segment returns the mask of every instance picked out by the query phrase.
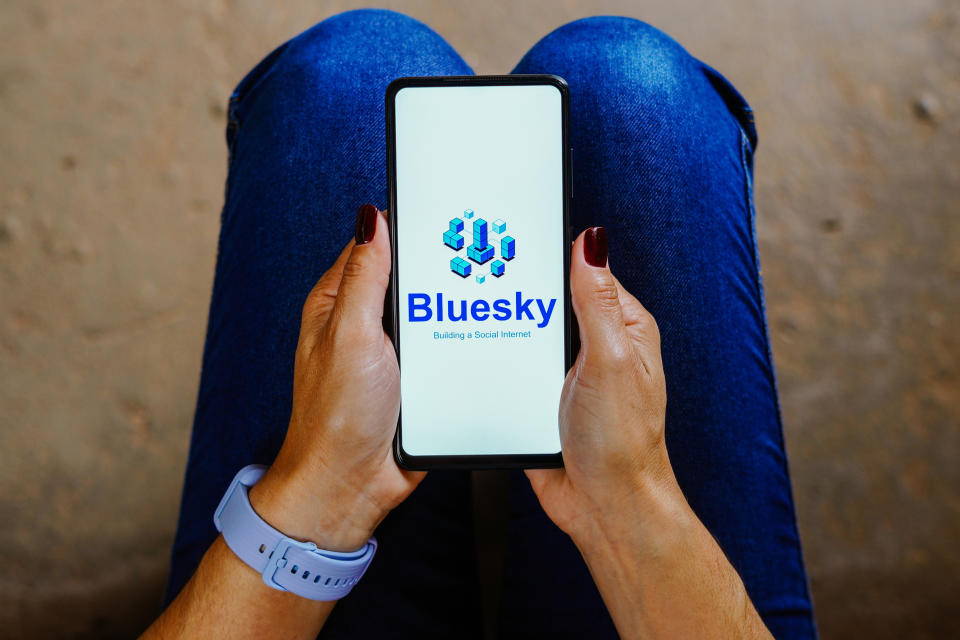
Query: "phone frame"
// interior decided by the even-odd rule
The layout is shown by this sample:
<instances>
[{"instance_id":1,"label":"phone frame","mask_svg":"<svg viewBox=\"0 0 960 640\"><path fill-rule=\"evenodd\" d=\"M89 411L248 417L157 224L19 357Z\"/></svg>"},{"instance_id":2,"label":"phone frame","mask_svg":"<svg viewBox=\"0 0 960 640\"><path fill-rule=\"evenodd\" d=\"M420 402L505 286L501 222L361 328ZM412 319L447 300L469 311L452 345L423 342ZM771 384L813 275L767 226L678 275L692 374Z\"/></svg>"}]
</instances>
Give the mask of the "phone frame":
<instances>
[{"instance_id":1,"label":"phone frame","mask_svg":"<svg viewBox=\"0 0 960 640\"><path fill-rule=\"evenodd\" d=\"M395 97L400 90L411 87L454 87L548 85L557 88L561 97L563 188L563 260L564 278L563 301L565 373L571 368L575 355L573 339L576 333L570 298L569 285L571 233L570 216L572 196L571 150L569 138L569 89L565 80L555 75L522 75L404 77L394 80L387 88L385 97L386 105L387 171L389 187L389 224L392 253L392 266L384 310L384 327L393 342L402 376L399 339L398 256L397 231L398 219L403 215L397 208ZM402 404L393 444L395 460L402 468L412 470L517 468L549 468L562 466L562 453L526 454L440 455L417 456L408 454L402 448Z\"/></svg>"}]
</instances>

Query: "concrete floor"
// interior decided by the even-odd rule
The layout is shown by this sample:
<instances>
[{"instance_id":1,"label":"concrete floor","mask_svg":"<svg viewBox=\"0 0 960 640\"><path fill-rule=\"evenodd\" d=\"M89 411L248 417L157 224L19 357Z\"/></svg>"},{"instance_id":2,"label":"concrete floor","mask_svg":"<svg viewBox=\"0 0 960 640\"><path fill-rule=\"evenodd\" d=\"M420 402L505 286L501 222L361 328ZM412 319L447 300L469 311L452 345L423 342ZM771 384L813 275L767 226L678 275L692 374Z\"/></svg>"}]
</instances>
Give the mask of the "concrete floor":
<instances>
[{"instance_id":1,"label":"concrete floor","mask_svg":"<svg viewBox=\"0 0 960 640\"><path fill-rule=\"evenodd\" d=\"M10 0L0 6L0 443L0 635L16 638L127 638L150 621L164 581L195 397L215 251L225 165L223 104L234 83L272 47L317 21L357 3L296 1L44 2ZM757 111L761 142L757 162L758 230L800 522L823 637L943 638L960 625L960 384L960 4L956 0L646 1L484 2L427 0L383 3L421 18L446 36L478 72L506 72L533 41L568 20L598 12L634 15L664 29L735 82Z\"/></svg>"}]
</instances>

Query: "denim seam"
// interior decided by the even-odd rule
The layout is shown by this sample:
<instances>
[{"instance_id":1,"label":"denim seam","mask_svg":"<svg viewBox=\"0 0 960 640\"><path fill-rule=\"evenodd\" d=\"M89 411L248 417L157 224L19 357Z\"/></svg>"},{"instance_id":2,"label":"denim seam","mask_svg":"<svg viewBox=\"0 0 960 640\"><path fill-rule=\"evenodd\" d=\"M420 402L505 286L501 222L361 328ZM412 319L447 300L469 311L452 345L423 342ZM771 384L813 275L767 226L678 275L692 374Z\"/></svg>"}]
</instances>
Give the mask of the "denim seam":
<instances>
[{"instance_id":1,"label":"denim seam","mask_svg":"<svg viewBox=\"0 0 960 640\"><path fill-rule=\"evenodd\" d=\"M772 344L766 314L766 307L760 265L759 246L756 229L756 214L753 184L753 159L752 146L746 133L740 127L740 159L745 178L745 196L748 212L748 225L754 258L756 278L756 292L760 306L760 318L765 346L770 380L774 390L774 397L777 426L778 443L783 456L782 461L783 472L787 483L787 500L793 516L792 522L793 532L797 541L797 548L799 565L804 574L804 595L810 606L810 626L814 638L818 638L818 633L813 608L812 592L803 556L803 547L800 535L784 433L781 406L772 350Z\"/></svg>"},{"instance_id":2,"label":"denim seam","mask_svg":"<svg viewBox=\"0 0 960 640\"><path fill-rule=\"evenodd\" d=\"M240 113L244 105L273 73L277 67L278 62L294 40L290 40L275 48L249 72L245 75L231 93L228 99L226 136L228 155L228 169L232 166L241 122ZM229 171L225 187L227 191L230 186Z\"/></svg>"},{"instance_id":3,"label":"denim seam","mask_svg":"<svg viewBox=\"0 0 960 640\"><path fill-rule=\"evenodd\" d=\"M233 153L233 149L235 145L236 135L239 129L238 104L239 99L236 93L233 93L228 100L226 129L225 134L227 143L228 157L228 166L232 163Z\"/></svg>"},{"instance_id":4,"label":"denim seam","mask_svg":"<svg viewBox=\"0 0 960 640\"><path fill-rule=\"evenodd\" d=\"M272 74L276 70L278 62L285 52L289 49L291 44L299 38L298 37L288 41L275 48L244 77L233 91L230 98L231 104L235 104L238 108L249 99Z\"/></svg>"}]
</instances>

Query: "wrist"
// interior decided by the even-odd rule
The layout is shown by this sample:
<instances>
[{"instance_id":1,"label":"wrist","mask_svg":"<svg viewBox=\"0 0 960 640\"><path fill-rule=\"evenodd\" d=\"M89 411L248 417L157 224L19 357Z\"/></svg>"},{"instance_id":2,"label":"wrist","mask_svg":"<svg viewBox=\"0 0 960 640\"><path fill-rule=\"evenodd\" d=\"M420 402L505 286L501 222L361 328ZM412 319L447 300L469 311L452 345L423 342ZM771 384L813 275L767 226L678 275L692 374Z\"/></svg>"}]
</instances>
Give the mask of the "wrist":
<instances>
[{"instance_id":1,"label":"wrist","mask_svg":"<svg viewBox=\"0 0 960 640\"><path fill-rule=\"evenodd\" d=\"M307 473L287 468L279 463L279 459L256 485L250 489L249 498L253 508L261 518L285 535L295 539L313 542L320 548L332 551L352 551L363 547L384 515L366 496L341 481L336 481L329 472Z\"/></svg>"},{"instance_id":2,"label":"wrist","mask_svg":"<svg viewBox=\"0 0 960 640\"><path fill-rule=\"evenodd\" d=\"M614 495L607 495L601 506L589 511L588 516L580 521L575 530L568 533L584 554L619 554L621 548L652 556L662 556L683 537L683 533L699 523L678 485L664 450L661 462L644 466L642 470L616 485L621 489Z\"/></svg>"},{"instance_id":3,"label":"wrist","mask_svg":"<svg viewBox=\"0 0 960 640\"><path fill-rule=\"evenodd\" d=\"M621 502L619 511L600 510L574 538L621 636L652 638L703 637L705 630L713 630L716 637L769 638L736 573L709 532L696 516L671 473L655 482L648 477L632 486L631 500Z\"/></svg>"}]
</instances>

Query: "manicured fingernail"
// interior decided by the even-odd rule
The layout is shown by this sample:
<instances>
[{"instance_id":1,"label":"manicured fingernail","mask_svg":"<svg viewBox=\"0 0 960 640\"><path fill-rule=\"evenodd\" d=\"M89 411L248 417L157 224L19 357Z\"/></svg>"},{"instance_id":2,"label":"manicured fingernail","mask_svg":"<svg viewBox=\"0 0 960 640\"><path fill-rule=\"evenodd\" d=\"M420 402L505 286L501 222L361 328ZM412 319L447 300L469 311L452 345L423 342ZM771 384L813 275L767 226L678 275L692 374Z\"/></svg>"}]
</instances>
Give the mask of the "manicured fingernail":
<instances>
[{"instance_id":1,"label":"manicured fingernail","mask_svg":"<svg viewBox=\"0 0 960 640\"><path fill-rule=\"evenodd\" d=\"M357 245L369 243L374 237L376 230L379 213L377 207L371 204L364 204L358 209L355 230L355 241Z\"/></svg>"},{"instance_id":2,"label":"manicured fingernail","mask_svg":"<svg viewBox=\"0 0 960 640\"><path fill-rule=\"evenodd\" d=\"M588 229L585 233L584 240L584 257L587 263L595 267L603 267L607 266L608 252L607 234L604 227L599 226Z\"/></svg>"}]
</instances>

